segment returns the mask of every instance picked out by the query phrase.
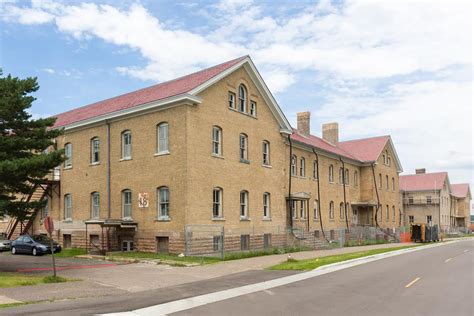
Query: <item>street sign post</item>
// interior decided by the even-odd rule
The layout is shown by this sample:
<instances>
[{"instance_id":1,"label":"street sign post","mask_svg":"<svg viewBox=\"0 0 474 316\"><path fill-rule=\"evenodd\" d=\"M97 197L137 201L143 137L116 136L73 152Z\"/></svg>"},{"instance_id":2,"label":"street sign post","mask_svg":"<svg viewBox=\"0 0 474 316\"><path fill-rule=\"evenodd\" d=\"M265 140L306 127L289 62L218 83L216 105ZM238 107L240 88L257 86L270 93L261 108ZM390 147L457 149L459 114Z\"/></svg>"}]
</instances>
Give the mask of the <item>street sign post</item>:
<instances>
[{"instance_id":1,"label":"street sign post","mask_svg":"<svg viewBox=\"0 0 474 316\"><path fill-rule=\"evenodd\" d=\"M52 234L54 230L54 224L52 218L48 216L48 217L45 218L44 223L45 228L49 234L50 240L51 246L50 244L52 257L53 271L53 275L55 279L56 277L56 269L54 253L54 246L53 241Z\"/></svg>"}]
</instances>

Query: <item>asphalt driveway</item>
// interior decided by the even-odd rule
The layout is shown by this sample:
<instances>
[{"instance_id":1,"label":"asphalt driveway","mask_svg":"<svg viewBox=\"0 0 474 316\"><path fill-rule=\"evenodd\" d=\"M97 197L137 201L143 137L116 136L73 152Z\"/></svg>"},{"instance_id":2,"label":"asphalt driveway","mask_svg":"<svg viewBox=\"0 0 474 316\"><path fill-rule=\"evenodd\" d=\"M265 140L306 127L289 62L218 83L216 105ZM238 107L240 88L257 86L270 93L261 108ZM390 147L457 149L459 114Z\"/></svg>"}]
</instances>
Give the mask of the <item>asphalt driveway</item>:
<instances>
[{"instance_id":1,"label":"asphalt driveway","mask_svg":"<svg viewBox=\"0 0 474 316\"><path fill-rule=\"evenodd\" d=\"M0 252L0 272L11 272L34 273L49 273L52 269L52 260L50 255L41 256L21 255L12 255L8 252ZM56 258L56 266L58 271L79 269L100 268L108 268L116 266L116 263L100 260L73 258Z\"/></svg>"}]
</instances>

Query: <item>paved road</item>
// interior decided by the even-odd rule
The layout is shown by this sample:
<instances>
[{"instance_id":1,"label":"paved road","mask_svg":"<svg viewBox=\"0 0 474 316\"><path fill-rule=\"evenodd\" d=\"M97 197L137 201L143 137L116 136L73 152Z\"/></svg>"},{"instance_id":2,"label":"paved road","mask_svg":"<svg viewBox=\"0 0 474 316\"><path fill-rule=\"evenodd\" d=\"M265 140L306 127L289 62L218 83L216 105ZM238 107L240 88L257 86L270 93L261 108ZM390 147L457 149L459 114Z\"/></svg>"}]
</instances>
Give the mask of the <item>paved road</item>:
<instances>
[{"instance_id":1,"label":"paved road","mask_svg":"<svg viewBox=\"0 0 474 316\"><path fill-rule=\"evenodd\" d=\"M385 259L284 286L231 299L172 314L174 315L313 315L319 311L322 315L474 315L474 241L466 241Z\"/></svg>"},{"instance_id":2,"label":"paved road","mask_svg":"<svg viewBox=\"0 0 474 316\"><path fill-rule=\"evenodd\" d=\"M474 241L465 241L457 243L396 256L264 291L226 300L181 312L175 315L287 315L311 315L318 313L325 315L401 315L473 315L472 303L474 299L473 278ZM38 304L2 310L0 314L13 315L90 315L100 313L128 311L203 294L210 293L281 277L293 273L278 271L250 271L224 277L156 290L99 298L57 302L49 304ZM421 278L408 288L405 286L417 278ZM123 276L132 282L134 276Z\"/></svg>"}]
</instances>

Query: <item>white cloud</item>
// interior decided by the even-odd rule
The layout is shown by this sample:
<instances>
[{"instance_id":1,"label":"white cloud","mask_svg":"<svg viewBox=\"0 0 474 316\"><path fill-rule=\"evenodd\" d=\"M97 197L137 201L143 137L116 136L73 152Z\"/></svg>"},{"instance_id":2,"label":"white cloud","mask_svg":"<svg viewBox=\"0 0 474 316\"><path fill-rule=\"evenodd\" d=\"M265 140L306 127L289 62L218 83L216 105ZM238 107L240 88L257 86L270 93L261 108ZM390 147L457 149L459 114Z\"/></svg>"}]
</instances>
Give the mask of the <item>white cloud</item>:
<instances>
[{"instance_id":1,"label":"white cloud","mask_svg":"<svg viewBox=\"0 0 474 316\"><path fill-rule=\"evenodd\" d=\"M54 74L56 71L54 69L50 68L44 68L43 71L50 74Z\"/></svg>"}]
</instances>

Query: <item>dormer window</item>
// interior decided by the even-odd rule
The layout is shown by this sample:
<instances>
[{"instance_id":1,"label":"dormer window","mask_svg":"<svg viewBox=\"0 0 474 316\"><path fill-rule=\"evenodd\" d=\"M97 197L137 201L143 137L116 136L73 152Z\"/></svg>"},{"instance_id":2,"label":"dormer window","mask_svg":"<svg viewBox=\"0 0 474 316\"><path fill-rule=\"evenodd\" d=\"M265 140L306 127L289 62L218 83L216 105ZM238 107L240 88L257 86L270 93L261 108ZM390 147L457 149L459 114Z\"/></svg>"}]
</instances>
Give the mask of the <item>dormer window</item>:
<instances>
[{"instance_id":1,"label":"dormer window","mask_svg":"<svg viewBox=\"0 0 474 316\"><path fill-rule=\"evenodd\" d=\"M246 111L247 95L247 91L244 85L242 83L239 87L239 91L238 110L245 113Z\"/></svg>"}]
</instances>

